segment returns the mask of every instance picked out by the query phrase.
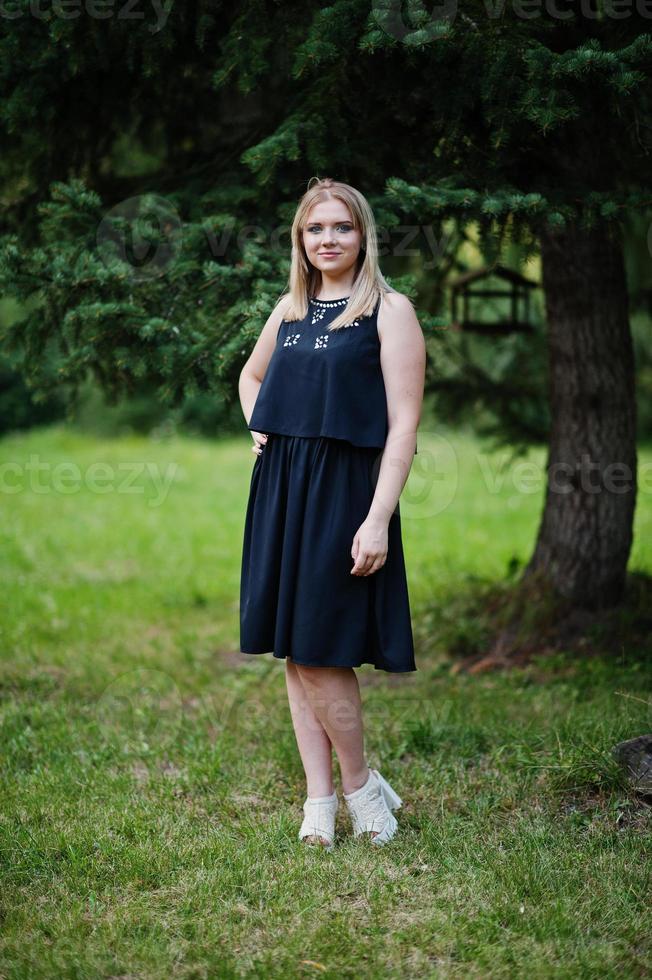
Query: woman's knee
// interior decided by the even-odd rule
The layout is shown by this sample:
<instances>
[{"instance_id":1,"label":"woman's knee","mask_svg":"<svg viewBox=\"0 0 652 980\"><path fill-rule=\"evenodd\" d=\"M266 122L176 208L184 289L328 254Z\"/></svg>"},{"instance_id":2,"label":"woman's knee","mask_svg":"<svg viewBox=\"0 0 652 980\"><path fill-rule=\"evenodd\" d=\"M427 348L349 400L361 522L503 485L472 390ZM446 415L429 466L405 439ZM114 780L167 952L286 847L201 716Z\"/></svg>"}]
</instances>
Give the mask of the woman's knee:
<instances>
[{"instance_id":1,"label":"woman's knee","mask_svg":"<svg viewBox=\"0 0 652 980\"><path fill-rule=\"evenodd\" d=\"M295 664L294 666L298 674L305 685L317 688L328 684L336 679L340 680L344 676L354 673L353 668L343 667L326 667L301 665Z\"/></svg>"}]
</instances>

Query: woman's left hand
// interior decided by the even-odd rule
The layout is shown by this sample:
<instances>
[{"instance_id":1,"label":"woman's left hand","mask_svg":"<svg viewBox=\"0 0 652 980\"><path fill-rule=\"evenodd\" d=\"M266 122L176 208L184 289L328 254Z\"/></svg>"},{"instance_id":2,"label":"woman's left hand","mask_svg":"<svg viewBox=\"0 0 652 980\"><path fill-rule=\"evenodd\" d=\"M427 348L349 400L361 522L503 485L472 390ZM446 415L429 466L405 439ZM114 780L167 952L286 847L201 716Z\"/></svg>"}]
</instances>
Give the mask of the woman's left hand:
<instances>
[{"instance_id":1,"label":"woman's left hand","mask_svg":"<svg viewBox=\"0 0 652 980\"><path fill-rule=\"evenodd\" d=\"M364 576L372 574L385 564L388 550L388 527L386 523L365 520L356 533L353 540L351 555L355 563L350 573L357 576Z\"/></svg>"}]
</instances>

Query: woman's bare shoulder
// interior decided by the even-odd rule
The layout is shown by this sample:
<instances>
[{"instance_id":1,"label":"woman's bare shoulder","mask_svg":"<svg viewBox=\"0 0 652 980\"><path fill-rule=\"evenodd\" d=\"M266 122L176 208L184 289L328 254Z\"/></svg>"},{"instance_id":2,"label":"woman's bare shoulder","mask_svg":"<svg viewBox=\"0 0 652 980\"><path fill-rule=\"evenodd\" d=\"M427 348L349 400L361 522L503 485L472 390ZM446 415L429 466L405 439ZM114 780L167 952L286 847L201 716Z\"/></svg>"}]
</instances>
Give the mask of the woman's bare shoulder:
<instances>
[{"instance_id":1,"label":"woman's bare shoulder","mask_svg":"<svg viewBox=\"0 0 652 980\"><path fill-rule=\"evenodd\" d=\"M284 293L277 302L273 310L273 314L281 314L283 317L290 304L291 298L290 293Z\"/></svg>"},{"instance_id":2,"label":"woman's bare shoulder","mask_svg":"<svg viewBox=\"0 0 652 980\"><path fill-rule=\"evenodd\" d=\"M414 306L409 297L395 290L394 292L386 292L382 294L377 320L379 336L382 340L383 331L413 326L418 323Z\"/></svg>"},{"instance_id":3,"label":"woman's bare shoulder","mask_svg":"<svg viewBox=\"0 0 652 980\"><path fill-rule=\"evenodd\" d=\"M394 309L398 311L410 309L414 309L413 303L407 295L397 291L387 291L380 294L382 298L381 306L381 310L383 305L387 304L389 309Z\"/></svg>"}]
</instances>

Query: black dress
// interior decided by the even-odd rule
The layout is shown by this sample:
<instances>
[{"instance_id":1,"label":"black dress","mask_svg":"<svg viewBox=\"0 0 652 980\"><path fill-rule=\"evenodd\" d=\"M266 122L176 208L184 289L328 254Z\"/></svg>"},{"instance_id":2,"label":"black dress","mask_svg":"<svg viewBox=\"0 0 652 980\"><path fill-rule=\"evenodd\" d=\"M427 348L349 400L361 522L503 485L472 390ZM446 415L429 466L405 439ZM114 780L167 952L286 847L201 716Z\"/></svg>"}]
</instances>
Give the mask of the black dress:
<instances>
[{"instance_id":1,"label":"black dress","mask_svg":"<svg viewBox=\"0 0 652 980\"><path fill-rule=\"evenodd\" d=\"M288 656L299 665L358 667L366 663L389 672L416 671L398 503L388 523L388 551L385 565L369 576L353 576L352 539L370 510L388 429L386 397L380 361L380 342L377 331L378 303L371 315L359 318L341 330L329 333L327 328L347 303L348 298L330 301L310 300L307 317L300 321L281 321L274 349L247 428L268 434L267 444L254 462L245 521L240 586L240 648L245 655L271 652L279 660Z\"/></svg>"}]
</instances>

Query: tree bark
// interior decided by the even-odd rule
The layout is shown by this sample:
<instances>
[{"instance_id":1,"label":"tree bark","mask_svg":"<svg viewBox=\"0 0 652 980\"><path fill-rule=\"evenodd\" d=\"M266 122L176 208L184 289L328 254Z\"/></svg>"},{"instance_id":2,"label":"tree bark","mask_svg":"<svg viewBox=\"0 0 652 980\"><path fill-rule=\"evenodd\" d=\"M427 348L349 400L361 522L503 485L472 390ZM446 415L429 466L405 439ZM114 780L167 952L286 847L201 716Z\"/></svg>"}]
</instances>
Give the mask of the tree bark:
<instances>
[{"instance_id":1,"label":"tree bark","mask_svg":"<svg viewBox=\"0 0 652 980\"><path fill-rule=\"evenodd\" d=\"M637 484L636 415L633 348L629 324L628 296L620 234L606 223L586 230L576 223L561 229L546 228L541 239L542 269L549 343L549 390L551 421L545 504L535 549L523 577L538 573L562 596L578 607L596 609L617 605L623 595L631 543Z\"/></svg>"}]
</instances>

